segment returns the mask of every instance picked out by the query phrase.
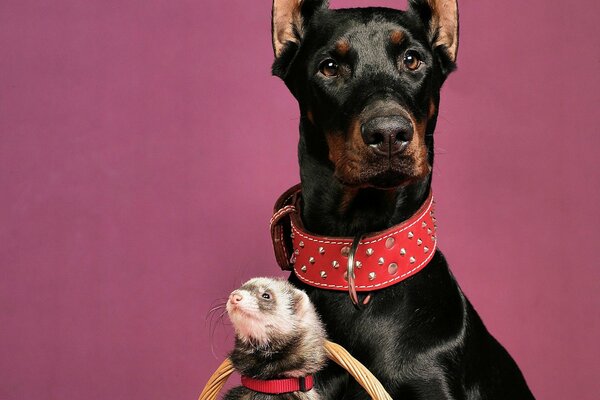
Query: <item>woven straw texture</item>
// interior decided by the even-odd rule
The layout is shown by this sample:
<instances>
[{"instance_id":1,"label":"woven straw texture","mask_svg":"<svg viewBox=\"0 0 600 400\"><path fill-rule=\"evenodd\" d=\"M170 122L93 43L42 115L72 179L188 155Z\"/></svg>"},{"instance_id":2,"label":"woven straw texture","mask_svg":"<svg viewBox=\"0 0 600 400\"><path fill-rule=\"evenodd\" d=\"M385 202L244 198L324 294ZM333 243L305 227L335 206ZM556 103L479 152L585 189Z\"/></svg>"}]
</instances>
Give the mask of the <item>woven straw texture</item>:
<instances>
[{"instance_id":1,"label":"woven straw texture","mask_svg":"<svg viewBox=\"0 0 600 400\"><path fill-rule=\"evenodd\" d=\"M377 379L368 369L352 356L342 346L326 340L325 347L328 357L350 373L374 400L393 400ZM198 400L216 400L218 395L229 377L234 371L233 365L229 359L226 359L212 375L200 395Z\"/></svg>"}]
</instances>

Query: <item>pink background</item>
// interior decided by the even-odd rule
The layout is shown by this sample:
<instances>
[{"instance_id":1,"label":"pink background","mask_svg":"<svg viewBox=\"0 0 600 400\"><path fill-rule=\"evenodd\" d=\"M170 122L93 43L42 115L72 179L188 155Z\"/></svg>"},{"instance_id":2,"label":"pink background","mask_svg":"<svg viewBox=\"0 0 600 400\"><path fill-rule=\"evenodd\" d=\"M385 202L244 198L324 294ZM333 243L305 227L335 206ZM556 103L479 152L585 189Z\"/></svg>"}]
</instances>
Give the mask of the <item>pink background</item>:
<instances>
[{"instance_id":1,"label":"pink background","mask_svg":"<svg viewBox=\"0 0 600 400\"><path fill-rule=\"evenodd\" d=\"M280 81L270 76L270 4L268 0L37 2L26 0L5 0L0 3L0 389L0 399L195 399L208 377L231 347L231 328L207 312L241 282L256 275L279 275L266 228L275 196L298 180L296 153L298 115L296 105ZM437 134L434 179L442 248L463 288L491 330L516 358L538 399L596 399L600 390L600 323L598 233L600 193L598 107L600 103L600 38L597 0L461 1L459 68L444 88ZM406 5L400 1L334 1L334 5Z\"/></svg>"}]
</instances>

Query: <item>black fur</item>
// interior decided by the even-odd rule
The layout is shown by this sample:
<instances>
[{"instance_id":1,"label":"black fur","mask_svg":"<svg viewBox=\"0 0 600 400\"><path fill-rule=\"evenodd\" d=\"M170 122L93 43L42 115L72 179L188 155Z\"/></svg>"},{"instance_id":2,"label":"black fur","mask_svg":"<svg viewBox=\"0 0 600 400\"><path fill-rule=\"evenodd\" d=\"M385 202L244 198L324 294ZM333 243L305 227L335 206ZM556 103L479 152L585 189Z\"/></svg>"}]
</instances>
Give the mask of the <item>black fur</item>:
<instances>
[{"instance_id":1,"label":"black fur","mask_svg":"<svg viewBox=\"0 0 600 400\"><path fill-rule=\"evenodd\" d=\"M245 342L236 337L235 349L230 353L230 358L236 369L240 374L263 380L274 379L281 377L282 371L288 371L305 368L306 359L297 351L300 346L301 338L302 333L298 333L294 336L286 337L270 342L268 347L263 349L249 342Z\"/></svg>"},{"instance_id":2,"label":"black fur","mask_svg":"<svg viewBox=\"0 0 600 400\"><path fill-rule=\"evenodd\" d=\"M308 230L323 235L352 237L356 234L381 230L406 220L422 205L430 190L431 174L414 175L409 158L380 159L391 166L387 170L372 160L349 183L342 180L331 157L331 135L342 135L335 140L347 140L352 120L361 117L373 102L388 103L420 121L426 121L424 139L428 165L434 165L434 134L441 86L455 65L445 45L435 45L438 33L428 30L433 14L426 1L411 0L408 12L379 8L328 10L322 2L311 2L310 12L305 15L303 31L298 43L289 42L273 65L273 73L281 78L298 101L301 113L299 151L303 200L303 221ZM442 254L438 251L428 266L418 274L389 288L375 292L369 304L360 311L353 307L347 293L317 289L305 285L292 276L291 281L308 293L326 325L330 339L343 345L378 377L394 399L533 399L520 370L508 353L489 333L455 281ZM367 394L340 368L331 365L318 375L318 387L323 399L368 399ZM402 70L399 60L407 49L416 49L423 60L422 68L412 72ZM319 62L333 56L340 67L340 76L329 80L319 73ZM334 54L332 49L341 37L350 43L350 51L343 56ZM386 43L389 30L401 30L404 36L399 46Z\"/></svg>"}]
</instances>

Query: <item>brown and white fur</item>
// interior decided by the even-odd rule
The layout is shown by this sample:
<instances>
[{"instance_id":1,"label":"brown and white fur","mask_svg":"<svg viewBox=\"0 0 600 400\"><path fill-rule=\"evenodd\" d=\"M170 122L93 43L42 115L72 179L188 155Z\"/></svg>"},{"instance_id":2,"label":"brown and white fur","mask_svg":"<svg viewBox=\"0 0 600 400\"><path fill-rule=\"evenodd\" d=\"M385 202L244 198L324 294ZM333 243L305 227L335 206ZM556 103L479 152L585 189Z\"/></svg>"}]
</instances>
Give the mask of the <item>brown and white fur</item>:
<instances>
[{"instance_id":1,"label":"brown and white fur","mask_svg":"<svg viewBox=\"0 0 600 400\"><path fill-rule=\"evenodd\" d=\"M236 370L243 375L262 380L307 376L316 373L325 365L326 359L324 348L325 330L315 310L306 293L296 288L285 280L268 278L253 278L230 294L227 304L227 311L236 333L235 345L230 358ZM318 395L315 389L305 392L296 392L278 395L272 395L255 392L241 386L229 391L225 396L225 400L251 399L255 400L280 399L318 400Z\"/></svg>"}]
</instances>

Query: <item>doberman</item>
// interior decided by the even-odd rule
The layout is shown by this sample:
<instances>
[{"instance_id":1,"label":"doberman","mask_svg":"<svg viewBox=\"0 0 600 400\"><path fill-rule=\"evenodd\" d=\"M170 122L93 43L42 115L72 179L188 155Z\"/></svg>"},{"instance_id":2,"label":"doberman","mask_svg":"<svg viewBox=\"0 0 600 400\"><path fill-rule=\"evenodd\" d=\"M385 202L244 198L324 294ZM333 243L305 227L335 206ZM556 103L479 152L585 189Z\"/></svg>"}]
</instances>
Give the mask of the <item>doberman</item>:
<instances>
[{"instance_id":1,"label":"doberman","mask_svg":"<svg viewBox=\"0 0 600 400\"><path fill-rule=\"evenodd\" d=\"M329 337L345 347L376 375L394 399L533 399L532 395L518 367L506 350L490 335L478 315L457 284L441 252L436 248L430 220L418 220L420 232L410 227L429 201L434 153L433 148L441 85L455 68L458 44L458 12L456 0L410 0L406 11L383 8L328 9L327 0L274 0L272 19L274 57L273 74L281 78L299 103L300 117L299 157L301 181L301 197L292 211L301 208L296 224L288 227L285 240L291 252L290 267L296 271L289 279L308 293L326 324ZM318 391L324 399L368 399L366 392L339 367L330 364L317 378ZM332 240L297 239L309 233L324 238L350 238L353 247L343 246L341 260L328 258L329 270L315 258L331 254L330 248L315 246L315 253L298 262L309 241L317 243L339 243ZM417 255L408 257L406 246L395 241L404 239L388 235L369 241L359 239L373 232L387 232L395 227L414 244L410 251L430 252L420 265ZM403 274L404 279L377 281L380 276L398 276L403 256L407 266L417 265ZM395 247L398 260L388 264L387 258L373 252ZM360 266L370 256L378 261L371 273ZM348 284L329 284L337 270ZM381 282L379 290L361 290L377 285L359 284L359 280ZM304 276L312 267L316 271L310 279ZM377 247L361 247L365 243L382 244ZM354 297L349 302L347 288ZM425 238L434 244L424 245Z\"/></svg>"}]
</instances>

